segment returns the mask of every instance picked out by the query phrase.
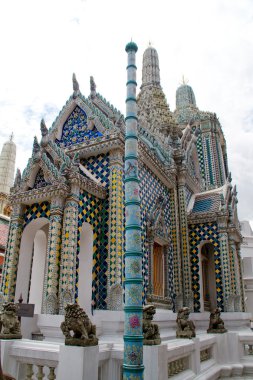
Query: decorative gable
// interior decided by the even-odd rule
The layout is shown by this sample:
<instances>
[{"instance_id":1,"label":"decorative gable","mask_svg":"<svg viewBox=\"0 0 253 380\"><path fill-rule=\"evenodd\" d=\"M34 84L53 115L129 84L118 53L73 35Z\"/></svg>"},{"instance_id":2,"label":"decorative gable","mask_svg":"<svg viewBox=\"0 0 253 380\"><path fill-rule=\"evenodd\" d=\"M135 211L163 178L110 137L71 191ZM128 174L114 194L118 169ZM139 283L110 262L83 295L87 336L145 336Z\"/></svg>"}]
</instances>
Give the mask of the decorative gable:
<instances>
[{"instance_id":1,"label":"decorative gable","mask_svg":"<svg viewBox=\"0 0 253 380\"><path fill-rule=\"evenodd\" d=\"M76 106L68 118L63 125L61 138L60 140L56 139L56 143L66 147L84 142L86 140L94 139L102 135L102 133L98 131L92 118L88 118L85 112L78 106Z\"/></svg>"},{"instance_id":2,"label":"decorative gable","mask_svg":"<svg viewBox=\"0 0 253 380\"><path fill-rule=\"evenodd\" d=\"M43 170L40 168L35 178L34 184L33 188L36 189L38 189L49 185L49 183L45 180Z\"/></svg>"}]
</instances>

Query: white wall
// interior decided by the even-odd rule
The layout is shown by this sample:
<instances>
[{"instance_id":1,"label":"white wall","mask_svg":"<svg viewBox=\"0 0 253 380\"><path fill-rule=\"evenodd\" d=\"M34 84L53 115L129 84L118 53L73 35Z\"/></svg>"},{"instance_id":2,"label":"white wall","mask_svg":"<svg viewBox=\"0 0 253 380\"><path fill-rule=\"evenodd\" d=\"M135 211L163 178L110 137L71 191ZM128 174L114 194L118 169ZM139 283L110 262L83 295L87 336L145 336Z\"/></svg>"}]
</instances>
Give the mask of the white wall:
<instances>
[{"instance_id":1,"label":"white wall","mask_svg":"<svg viewBox=\"0 0 253 380\"><path fill-rule=\"evenodd\" d=\"M41 313L42 302L43 290L43 284L45 267L47 247L48 237L48 224L43 229L37 231L34 241L34 253L32 269L30 290L29 303L35 303L35 309L34 313L37 314Z\"/></svg>"},{"instance_id":2,"label":"white wall","mask_svg":"<svg viewBox=\"0 0 253 380\"><path fill-rule=\"evenodd\" d=\"M245 293L246 309L247 312L251 312L253 316L253 232L250 225L251 224L247 221L240 222L241 226L241 233L243 237L243 241L241 246L242 268L242 273L244 284Z\"/></svg>"},{"instance_id":3,"label":"white wall","mask_svg":"<svg viewBox=\"0 0 253 380\"><path fill-rule=\"evenodd\" d=\"M79 263L79 270L78 293L78 299L79 305L87 312L85 313L91 314L92 287L92 280L93 258L93 232L92 227L89 223L83 222L82 229L80 235L80 240Z\"/></svg>"},{"instance_id":4,"label":"white wall","mask_svg":"<svg viewBox=\"0 0 253 380\"><path fill-rule=\"evenodd\" d=\"M34 244L34 258L32 272L35 271L31 279L32 283L31 291L32 299L35 303L35 307L37 311L41 307L41 303L44 272L48 230L49 221L45 218L39 218L30 222L24 229L21 240L17 275L17 279L15 297L15 301L17 302L21 293L22 293L24 303L28 302L29 283L30 279L31 265L33 246ZM40 299L35 298L40 295ZM31 295L30 300L31 302Z\"/></svg>"}]
</instances>

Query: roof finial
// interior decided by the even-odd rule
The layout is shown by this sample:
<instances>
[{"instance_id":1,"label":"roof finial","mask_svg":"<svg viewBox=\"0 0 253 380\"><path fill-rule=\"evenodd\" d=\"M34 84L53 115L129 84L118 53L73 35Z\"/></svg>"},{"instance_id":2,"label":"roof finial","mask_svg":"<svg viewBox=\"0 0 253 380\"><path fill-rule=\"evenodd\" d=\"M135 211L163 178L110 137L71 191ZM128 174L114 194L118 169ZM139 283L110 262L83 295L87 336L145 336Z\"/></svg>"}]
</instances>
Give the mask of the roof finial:
<instances>
[{"instance_id":1,"label":"roof finial","mask_svg":"<svg viewBox=\"0 0 253 380\"><path fill-rule=\"evenodd\" d=\"M48 133L48 128L47 128L43 117L41 120L41 122L40 127L42 136L46 136Z\"/></svg>"},{"instance_id":2,"label":"roof finial","mask_svg":"<svg viewBox=\"0 0 253 380\"><path fill-rule=\"evenodd\" d=\"M35 155L40 152L40 146L38 142L38 140L36 136L34 136L33 147L32 155L34 156Z\"/></svg>"},{"instance_id":3,"label":"roof finial","mask_svg":"<svg viewBox=\"0 0 253 380\"><path fill-rule=\"evenodd\" d=\"M13 131L10 136L10 142L12 142L14 137Z\"/></svg>"},{"instance_id":4,"label":"roof finial","mask_svg":"<svg viewBox=\"0 0 253 380\"><path fill-rule=\"evenodd\" d=\"M20 186L21 180L21 172L19 168L17 168L15 179L14 183L14 187L19 186Z\"/></svg>"},{"instance_id":5,"label":"roof finial","mask_svg":"<svg viewBox=\"0 0 253 380\"><path fill-rule=\"evenodd\" d=\"M76 78L76 76L74 72L72 76L73 88L73 92L74 90L73 96L74 98L78 96L76 95L78 95L80 91L79 88L79 84Z\"/></svg>"},{"instance_id":6,"label":"roof finial","mask_svg":"<svg viewBox=\"0 0 253 380\"><path fill-rule=\"evenodd\" d=\"M189 80L183 75L182 74L182 79L180 85L187 85L189 82Z\"/></svg>"},{"instance_id":7,"label":"roof finial","mask_svg":"<svg viewBox=\"0 0 253 380\"><path fill-rule=\"evenodd\" d=\"M96 95L96 85L94 79L94 77L92 76L90 76L90 93L92 98L94 98Z\"/></svg>"}]
</instances>

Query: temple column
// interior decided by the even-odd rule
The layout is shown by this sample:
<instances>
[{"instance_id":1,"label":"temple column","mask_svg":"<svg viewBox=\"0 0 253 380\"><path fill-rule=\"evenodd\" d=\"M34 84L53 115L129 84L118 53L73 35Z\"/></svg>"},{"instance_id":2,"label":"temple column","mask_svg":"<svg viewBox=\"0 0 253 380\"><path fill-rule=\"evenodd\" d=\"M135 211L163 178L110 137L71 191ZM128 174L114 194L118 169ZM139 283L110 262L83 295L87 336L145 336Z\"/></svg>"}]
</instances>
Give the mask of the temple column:
<instances>
[{"instance_id":1,"label":"temple column","mask_svg":"<svg viewBox=\"0 0 253 380\"><path fill-rule=\"evenodd\" d=\"M233 302L233 296L232 296L234 289L234 277L231 272L230 259L229 251L228 236L226 229L226 220L223 218L218 218L218 228L220 248L221 269L222 275L223 297L224 301L223 306L224 304L224 311L234 311Z\"/></svg>"},{"instance_id":2,"label":"temple column","mask_svg":"<svg viewBox=\"0 0 253 380\"><path fill-rule=\"evenodd\" d=\"M163 247L163 254L164 272L164 299L169 299L170 297L169 285L168 278L168 254L169 254L168 250L168 246L164 246L166 247Z\"/></svg>"},{"instance_id":3,"label":"temple column","mask_svg":"<svg viewBox=\"0 0 253 380\"><path fill-rule=\"evenodd\" d=\"M143 287L142 261L143 257L141 239L141 228L140 205L139 187L138 170L138 145L136 91L136 74L135 55L138 49L135 43L131 42L126 45L126 51L128 55L127 78L126 122L125 161L125 199L126 233L125 237L126 241L125 262L125 302L124 313L125 317L124 330L124 350L123 373L123 380L128 380L132 379L139 380L143 380L144 376L143 355L143 329L142 325L143 315L142 297Z\"/></svg>"},{"instance_id":4,"label":"temple column","mask_svg":"<svg viewBox=\"0 0 253 380\"><path fill-rule=\"evenodd\" d=\"M6 250L5 259L2 278L1 289L3 293L5 299L10 302L14 302L17 274L17 270L18 266L20 245L23 228L23 221L24 223L23 215L24 211L23 209L23 205L19 204L14 204L13 211L10 222L8 240L8 242Z\"/></svg>"},{"instance_id":5,"label":"temple column","mask_svg":"<svg viewBox=\"0 0 253 380\"><path fill-rule=\"evenodd\" d=\"M173 267L174 271L173 276L174 281L175 303L175 311L177 311L183 307L183 291L182 286L183 282L182 273L182 260L180 250L180 235L181 237L179 226L178 204L178 200L177 189L175 188L170 191L171 203L172 207L171 208L171 233L173 248Z\"/></svg>"},{"instance_id":6,"label":"temple column","mask_svg":"<svg viewBox=\"0 0 253 380\"><path fill-rule=\"evenodd\" d=\"M154 282L154 240L153 235L149 235L151 236L147 236L148 254L148 290L147 301L152 302L153 302Z\"/></svg>"},{"instance_id":7,"label":"temple column","mask_svg":"<svg viewBox=\"0 0 253 380\"><path fill-rule=\"evenodd\" d=\"M240 244L237 243L236 246L237 257L238 269L238 275L239 283L238 287L240 290L240 299L238 299L235 303L235 311L245 311L245 295L243 283L242 268L242 260L240 250Z\"/></svg>"},{"instance_id":8,"label":"temple column","mask_svg":"<svg viewBox=\"0 0 253 380\"><path fill-rule=\"evenodd\" d=\"M193 304L192 281L191 266L189 248L188 227L187 214L185 198L185 177L186 173L184 168L179 169L178 180L178 200L179 220L181 237L180 241L181 247L182 273L183 282L184 286L183 288L184 300L184 306L188 306L192 312L193 310Z\"/></svg>"},{"instance_id":9,"label":"temple column","mask_svg":"<svg viewBox=\"0 0 253 380\"><path fill-rule=\"evenodd\" d=\"M108 275L108 306L110 310L122 309L122 299L123 263L123 246L124 242L123 227L123 202L124 198L123 189L123 156L121 151L118 149L110 152L109 161L110 159L110 188L109 193L110 205L109 244ZM119 291L121 287L121 296Z\"/></svg>"},{"instance_id":10,"label":"temple column","mask_svg":"<svg viewBox=\"0 0 253 380\"><path fill-rule=\"evenodd\" d=\"M230 267L231 289L231 293L234 297L236 295L237 283L237 277L235 263L235 244L233 239L229 238L229 235L228 238L228 247L229 257ZM234 310L235 309L231 310L234 311Z\"/></svg>"},{"instance_id":11,"label":"temple column","mask_svg":"<svg viewBox=\"0 0 253 380\"><path fill-rule=\"evenodd\" d=\"M48 243L46 263L43 290L43 294L42 313L49 314L57 314L59 310L58 294L59 282L60 256L62 227L63 205L64 199L60 198L54 198L51 202L50 213Z\"/></svg>"},{"instance_id":12,"label":"temple column","mask_svg":"<svg viewBox=\"0 0 253 380\"><path fill-rule=\"evenodd\" d=\"M75 301L76 266L77 240L78 222L79 198L79 184L71 184L71 194L66 200L64 211L63 219L62 242L60 270L59 295L59 314L64 314L64 308L67 303L74 303Z\"/></svg>"}]
</instances>

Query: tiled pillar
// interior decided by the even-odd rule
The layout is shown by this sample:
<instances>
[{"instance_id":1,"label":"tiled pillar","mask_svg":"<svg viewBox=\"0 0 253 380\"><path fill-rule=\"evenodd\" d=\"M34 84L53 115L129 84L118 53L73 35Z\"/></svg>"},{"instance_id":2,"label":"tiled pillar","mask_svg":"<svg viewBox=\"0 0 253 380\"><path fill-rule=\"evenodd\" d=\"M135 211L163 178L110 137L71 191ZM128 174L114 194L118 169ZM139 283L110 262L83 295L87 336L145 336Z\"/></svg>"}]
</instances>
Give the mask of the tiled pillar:
<instances>
[{"instance_id":1,"label":"tiled pillar","mask_svg":"<svg viewBox=\"0 0 253 380\"><path fill-rule=\"evenodd\" d=\"M63 201L65 200L56 198L52 200L51 204L51 208L49 228L49 234L48 243L46 264L44 281L43 292L43 296L42 313L49 314L57 314L59 310L58 293L59 282L60 260L61 238L62 231Z\"/></svg>"},{"instance_id":2,"label":"tiled pillar","mask_svg":"<svg viewBox=\"0 0 253 380\"><path fill-rule=\"evenodd\" d=\"M110 152L109 160L110 164L110 188L109 193L110 204L109 231L109 249L108 272L108 289L109 309L115 309L115 305L119 303L114 299L113 290L110 292L112 286L117 284L122 287L123 275L123 259L124 237L124 232L123 224L124 220L123 213L123 203L124 199L123 188L123 158L121 150L114 150Z\"/></svg>"},{"instance_id":3,"label":"tiled pillar","mask_svg":"<svg viewBox=\"0 0 253 380\"><path fill-rule=\"evenodd\" d=\"M238 272L240 287L240 299L238 303L236 303L235 307L235 311L245 311L245 296L242 272L242 261L240 249L240 244L236 244L237 253L238 267Z\"/></svg>"},{"instance_id":4,"label":"tiled pillar","mask_svg":"<svg viewBox=\"0 0 253 380\"><path fill-rule=\"evenodd\" d=\"M75 301L76 266L77 242L78 218L79 196L79 188L76 186L72 186L71 192L72 194L67 199L65 205L63 219L62 242L60 272L59 295L59 314L64 314L64 308L67 303L74 303Z\"/></svg>"},{"instance_id":5,"label":"tiled pillar","mask_svg":"<svg viewBox=\"0 0 253 380\"><path fill-rule=\"evenodd\" d=\"M179 172L178 196L179 218L181 237L180 241L181 247L181 256L183 272L182 275L183 281L184 287L183 285L184 299L184 306L189 307L193 312L193 302L192 283L192 279L190 257L189 248L188 229L187 212L186 208L185 195L185 174L184 170Z\"/></svg>"},{"instance_id":6,"label":"tiled pillar","mask_svg":"<svg viewBox=\"0 0 253 380\"><path fill-rule=\"evenodd\" d=\"M179 216L178 213L178 199L177 192L176 188L171 190L171 194L170 198L171 200L171 232L173 248L174 255L173 256L174 281L175 303L175 311L177 311L183 307L183 292L182 287L183 283L181 265L180 242Z\"/></svg>"},{"instance_id":7,"label":"tiled pillar","mask_svg":"<svg viewBox=\"0 0 253 380\"><path fill-rule=\"evenodd\" d=\"M143 380L144 373L143 358L143 342L142 321L143 317L142 306L143 279L142 270L142 257L140 207L138 168L138 146L137 123L136 88L136 74L135 55L138 49L135 43L131 42L125 47L128 54L127 79L126 120L125 164L125 205L126 227L125 276L125 304L124 311L125 315L124 338L123 380Z\"/></svg>"},{"instance_id":8,"label":"tiled pillar","mask_svg":"<svg viewBox=\"0 0 253 380\"><path fill-rule=\"evenodd\" d=\"M224 307L224 311L234 311L230 309L234 307L231 304L231 295L233 291L234 284L233 281L233 277L231 276L230 265L229 250L228 239L228 235L225 229L222 225L220 221L218 224L219 239L220 247L221 270L222 272L223 294L224 304L223 302Z\"/></svg>"},{"instance_id":9,"label":"tiled pillar","mask_svg":"<svg viewBox=\"0 0 253 380\"><path fill-rule=\"evenodd\" d=\"M10 222L9 231L8 242L6 250L5 259L2 278L1 291L3 292L5 300L10 302L14 302L16 284L20 245L23 228L23 207L20 203L14 206L12 216Z\"/></svg>"},{"instance_id":10,"label":"tiled pillar","mask_svg":"<svg viewBox=\"0 0 253 380\"><path fill-rule=\"evenodd\" d=\"M236 295L237 284L238 280L238 276L236 272L235 252L235 244L233 239L228 238L228 242L229 242L228 246L229 250L230 269L231 281L231 293L234 295Z\"/></svg>"}]
</instances>

